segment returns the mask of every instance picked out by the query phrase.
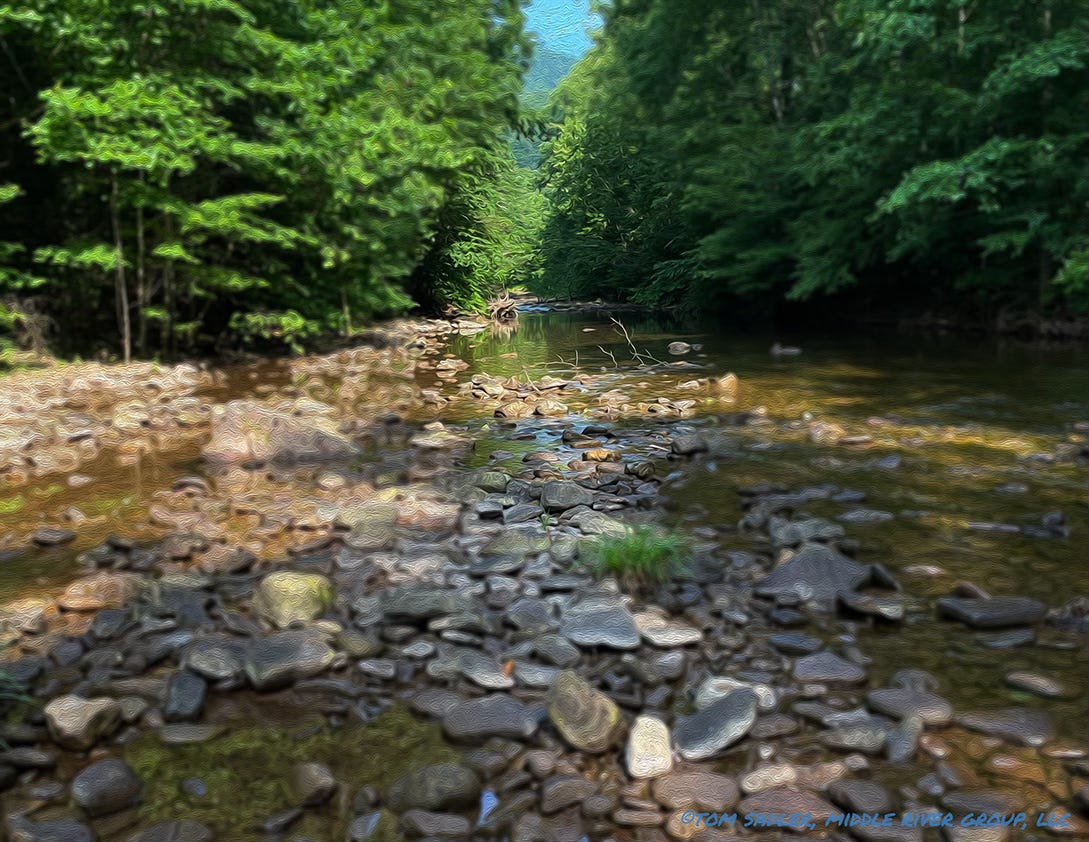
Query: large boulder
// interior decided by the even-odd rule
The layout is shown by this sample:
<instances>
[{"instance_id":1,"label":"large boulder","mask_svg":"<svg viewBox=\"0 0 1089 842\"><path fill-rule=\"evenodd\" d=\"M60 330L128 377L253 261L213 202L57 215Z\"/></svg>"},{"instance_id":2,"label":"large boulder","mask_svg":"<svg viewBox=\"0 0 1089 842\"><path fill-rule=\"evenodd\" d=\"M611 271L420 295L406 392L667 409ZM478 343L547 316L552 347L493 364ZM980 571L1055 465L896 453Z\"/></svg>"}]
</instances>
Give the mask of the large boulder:
<instances>
[{"instance_id":1,"label":"large boulder","mask_svg":"<svg viewBox=\"0 0 1089 842\"><path fill-rule=\"evenodd\" d=\"M226 403L213 417L211 438L202 451L206 460L217 463L288 463L351 458L359 453L359 449L350 439L339 432L329 417L323 413L309 413L303 416L275 410L263 404L252 401L237 400Z\"/></svg>"},{"instance_id":2,"label":"large boulder","mask_svg":"<svg viewBox=\"0 0 1089 842\"><path fill-rule=\"evenodd\" d=\"M113 734L121 724L121 706L116 700L109 698L84 698L73 694L54 698L44 709L48 730L53 741L64 748L80 751L89 749L100 740Z\"/></svg>"},{"instance_id":3,"label":"large boulder","mask_svg":"<svg viewBox=\"0 0 1089 842\"><path fill-rule=\"evenodd\" d=\"M566 670L560 673L550 692L548 700L548 714L553 724L568 743L578 750L593 753L601 753L611 749L624 727L618 706L607 696L597 690L571 670Z\"/></svg>"},{"instance_id":4,"label":"large boulder","mask_svg":"<svg viewBox=\"0 0 1089 842\"><path fill-rule=\"evenodd\" d=\"M329 579L319 574L284 571L276 571L265 576L258 587L255 602L258 612L277 628L285 628L295 623L307 623L320 617L332 603L333 589Z\"/></svg>"}]
</instances>

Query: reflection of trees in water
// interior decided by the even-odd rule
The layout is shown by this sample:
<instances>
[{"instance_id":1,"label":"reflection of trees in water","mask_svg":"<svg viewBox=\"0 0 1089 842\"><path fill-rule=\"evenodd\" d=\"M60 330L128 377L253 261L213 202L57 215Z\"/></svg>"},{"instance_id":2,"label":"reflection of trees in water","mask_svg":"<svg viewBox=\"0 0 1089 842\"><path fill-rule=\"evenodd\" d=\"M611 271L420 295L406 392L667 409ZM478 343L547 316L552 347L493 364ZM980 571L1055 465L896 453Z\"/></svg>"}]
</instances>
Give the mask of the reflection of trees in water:
<instances>
[{"instance_id":1,"label":"reflection of trees in water","mask_svg":"<svg viewBox=\"0 0 1089 842\"><path fill-rule=\"evenodd\" d=\"M614 366L609 351L619 359L630 358L628 342L618 328L609 321L609 314L569 313L523 313L515 324L495 324L487 331L471 336L455 337L450 351L470 364L470 372L485 372L498 376L523 376L526 369L536 377L547 369L567 364L573 365L577 357L580 367ZM636 344L658 354L672 338L680 323L674 317L631 312L617 314Z\"/></svg>"}]
</instances>

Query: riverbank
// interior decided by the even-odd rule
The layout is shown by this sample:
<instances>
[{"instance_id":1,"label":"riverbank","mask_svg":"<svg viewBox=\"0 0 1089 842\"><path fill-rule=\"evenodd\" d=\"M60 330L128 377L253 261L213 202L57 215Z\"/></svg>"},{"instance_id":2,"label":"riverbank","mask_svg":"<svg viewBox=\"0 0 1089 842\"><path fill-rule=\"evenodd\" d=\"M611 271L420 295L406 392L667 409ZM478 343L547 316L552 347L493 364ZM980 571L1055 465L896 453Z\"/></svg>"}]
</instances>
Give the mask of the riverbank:
<instances>
[{"instance_id":1,"label":"riverbank","mask_svg":"<svg viewBox=\"0 0 1089 842\"><path fill-rule=\"evenodd\" d=\"M231 369L164 374L139 423L110 437L117 409L90 384L84 408L49 394L51 412L84 413L102 425L98 455L78 467L93 482L34 497L57 471L10 485L25 507L4 517L11 531L5 581L56 561L56 576L43 586L32 572L3 610L5 667L38 701L3 726L4 808L10 831L33 840L60 826L73 838L372 839L418 836L567 840L728 838L726 831L684 823L683 810L812 813L821 829L829 811L1066 811L1069 826L1036 834L1083 835L1089 771L1078 712L1085 705L1083 607L1068 591L1085 533L1081 510L1068 508L1085 475L1085 428L1057 425L1055 407L1040 405L1016 433L996 401L958 405L947 384L931 384L917 407L896 403L865 369L700 349L711 337L657 334L635 321L626 339L606 320L529 316L513 332L403 333L379 346ZM641 525L682 542L686 571L664 584L621 582L594 573L595 544L624 541ZM131 498L77 523L54 518L120 483ZM883 416L870 413L869 389L887 404ZM888 838L929 839L914 827ZM200 423L177 423L187 406Z\"/></svg>"}]
</instances>

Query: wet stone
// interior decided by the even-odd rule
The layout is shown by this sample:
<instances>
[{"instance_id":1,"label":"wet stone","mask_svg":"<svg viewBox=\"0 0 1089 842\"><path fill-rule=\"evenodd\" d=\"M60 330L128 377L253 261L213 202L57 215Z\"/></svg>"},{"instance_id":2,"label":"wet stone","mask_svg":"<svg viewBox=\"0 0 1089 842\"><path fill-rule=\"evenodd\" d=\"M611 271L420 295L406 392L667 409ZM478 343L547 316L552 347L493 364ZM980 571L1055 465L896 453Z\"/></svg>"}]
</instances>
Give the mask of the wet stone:
<instances>
[{"instance_id":1,"label":"wet stone","mask_svg":"<svg viewBox=\"0 0 1089 842\"><path fill-rule=\"evenodd\" d=\"M782 652L789 655L798 655L811 654L822 648L824 644L820 639L798 632L780 632L771 634L768 639L770 644Z\"/></svg>"},{"instance_id":2,"label":"wet stone","mask_svg":"<svg viewBox=\"0 0 1089 842\"><path fill-rule=\"evenodd\" d=\"M823 682L858 683L864 681L866 677L866 672L864 668L831 652L821 652L799 658L794 665L793 676L796 680L807 682Z\"/></svg>"},{"instance_id":3,"label":"wet stone","mask_svg":"<svg viewBox=\"0 0 1089 842\"><path fill-rule=\"evenodd\" d=\"M953 707L948 701L932 693L920 690L901 688L885 688L872 691L867 695L868 706L873 710L900 719L916 716L925 724L931 726L944 726L953 720Z\"/></svg>"},{"instance_id":4,"label":"wet stone","mask_svg":"<svg viewBox=\"0 0 1089 842\"><path fill-rule=\"evenodd\" d=\"M143 787L143 783L131 768L121 760L108 759L96 762L81 770L72 781L71 788L73 801L93 817L108 815L134 806L139 800Z\"/></svg>"},{"instance_id":5,"label":"wet stone","mask_svg":"<svg viewBox=\"0 0 1089 842\"><path fill-rule=\"evenodd\" d=\"M1032 625L1041 621L1046 613L1046 607L1038 601L1025 597L966 598L953 597L945 597L938 601L938 616L959 621L973 628L987 629L1021 625Z\"/></svg>"},{"instance_id":6,"label":"wet stone","mask_svg":"<svg viewBox=\"0 0 1089 842\"><path fill-rule=\"evenodd\" d=\"M467 809L475 805L480 797L481 783L477 774L470 768L452 763L442 763L417 770L395 781L390 787L386 797L386 803L393 812L402 813L412 809L420 809L436 811Z\"/></svg>"},{"instance_id":7,"label":"wet stone","mask_svg":"<svg viewBox=\"0 0 1089 842\"><path fill-rule=\"evenodd\" d=\"M874 781L844 779L833 782L828 788L827 793L834 803L846 810L861 813L883 813L893 810L892 796L882 785Z\"/></svg>"},{"instance_id":8,"label":"wet stone","mask_svg":"<svg viewBox=\"0 0 1089 842\"><path fill-rule=\"evenodd\" d=\"M1017 707L993 712L971 713L960 716L957 721L966 728L1026 746L1040 747L1054 736L1054 727L1051 717L1046 711L1033 708Z\"/></svg>"},{"instance_id":9,"label":"wet stone","mask_svg":"<svg viewBox=\"0 0 1089 842\"><path fill-rule=\"evenodd\" d=\"M53 741L62 747L78 751L91 748L96 742L113 734L121 724L121 707L116 700L108 698L94 698L88 699L73 695L54 698L44 709L48 729Z\"/></svg>"},{"instance_id":10,"label":"wet stone","mask_svg":"<svg viewBox=\"0 0 1089 842\"><path fill-rule=\"evenodd\" d=\"M175 820L160 822L142 830L127 838L126 842L212 842L215 834L207 826L191 820Z\"/></svg>"},{"instance_id":11,"label":"wet stone","mask_svg":"<svg viewBox=\"0 0 1089 842\"><path fill-rule=\"evenodd\" d=\"M822 600L834 599L841 591L851 592L855 590L869 578L869 571L863 566L828 546L816 543L804 543L790 559L776 567L773 571L756 585L756 593L767 596L794 595L805 599Z\"/></svg>"},{"instance_id":12,"label":"wet stone","mask_svg":"<svg viewBox=\"0 0 1089 842\"><path fill-rule=\"evenodd\" d=\"M558 812L568 807L578 804L596 792L597 788L593 782L580 776L567 775L554 777L545 781L541 787L541 797L540 808L543 813L547 815Z\"/></svg>"},{"instance_id":13,"label":"wet stone","mask_svg":"<svg viewBox=\"0 0 1089 842\"><path fill-rule=\"evenodd\" d=\"M618 707L610 698L594 688L587 682L572 671L564 671L558 677L550 692L548 700L548 712L550 720L566 741L576 749L591 753L601 753L607 751L615 744L623 725Z\"/></svg>"},{"instance_id":14,"label":"wet stone","mask_svg":"<svg viewBox=\"0 0 1089 842\"><path fill-rule=\"evenodd\" d=\"M464 817L452 814L431 812L422 810L410 810L400 817L400 826L408 835L418 837L444 837L464 838L469 835L470 827L469 821Z\"/></svg>"},{"instance_id":15,"label":"wet stone","mask_svg":"<svg viewBox=\"0 0 1089 842\"><path fill-rule=\"evenodd\" d=\"M1067 693L1063 684L1057 680L1037 673L1022 671L1016 671L1007 674L1005 678L1007 683L1012 687L1043 697L1053 698L1062 697Z\"/></svg>"},{"instance_id":16,"label":"wet stone","mask_svg":"<svg viewBox=\"0 0 1089 842\"><path fill-rule=\"evenodd\" d=\"M569 641L584 648L601 647L624 650L636 649L639 645L640 636L633 617L626 607L615 598L594 596L584 599L564 611L561 632Z\"/></svg>"},{"instance_id":17,"label":"wet stone","mask_svg":"<svg viewBox=\"0 0 1089 842\"><path fill-rule=\"evenodd\" d=\"M207 688L207 684L204 678L192 671L183 669L172 677L168 685L166 698L163 709L163 716L168 721L184 721L196 719L203 708Z\"/></svg>"},{"instance_id":18,"label":"wet stone","mask_svg":"<svg viewBox=\"0 0 1089 842\"><path fill-rule=\"evenodd\" d=\"M525 704L504 693L494 693L482 698L459 703L444 716L442 722L444 731L451 739L465 741L483 740L495 736L517 739L529 739L537 730L538 720Z\"/></svg>"},{"instance_id":19,"label":"wet stone","mask_svg":"<svg viewBox=\"0 0 1089 842\"><path fill-rule=\"evenodd\" d=\"M752 690L740 689L732 692L703 710L688 716L678 716L674 728L674 742L682 756L688 760L701 760L711 757L743 738L755 724L759 698Z\"/></svg>"}]
</instances>

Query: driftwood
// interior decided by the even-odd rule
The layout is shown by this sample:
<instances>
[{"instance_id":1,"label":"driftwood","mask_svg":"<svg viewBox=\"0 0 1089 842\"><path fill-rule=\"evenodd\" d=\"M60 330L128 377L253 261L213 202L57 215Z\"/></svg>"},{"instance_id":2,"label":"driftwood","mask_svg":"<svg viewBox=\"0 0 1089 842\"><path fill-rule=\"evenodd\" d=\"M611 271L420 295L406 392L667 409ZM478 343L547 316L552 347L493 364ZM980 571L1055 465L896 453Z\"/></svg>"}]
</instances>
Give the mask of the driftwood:
<instances>
[{"instance_id":1,"label":"driftwood","mask_svg":"<svg viewBox=\"0 0 1089 842\"><path fill-rule=\"evenodd\" d=\"M508 323L516 321L518 317L517 301L511 298L506 291L502 295L490 301L488 305L488 312L492 321L503 323Z\"/></svg>"}]
</instances>

